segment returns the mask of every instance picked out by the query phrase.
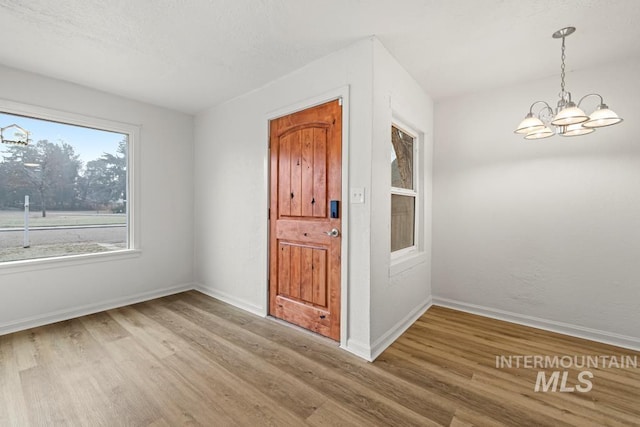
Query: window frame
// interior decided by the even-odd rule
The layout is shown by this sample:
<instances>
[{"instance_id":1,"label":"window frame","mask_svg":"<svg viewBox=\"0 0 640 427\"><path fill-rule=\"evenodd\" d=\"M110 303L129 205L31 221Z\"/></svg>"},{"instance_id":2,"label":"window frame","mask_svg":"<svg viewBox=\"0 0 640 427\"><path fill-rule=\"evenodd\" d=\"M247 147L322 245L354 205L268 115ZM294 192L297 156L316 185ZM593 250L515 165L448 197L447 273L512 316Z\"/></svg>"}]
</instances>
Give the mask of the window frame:
<instances>
[{"instance_id":1,"label":"window frame","mask_svg":"<svg viewBox=\"0 0 640 427\"><path fill-rule=\"evenodd\" d=\"M412 152L413 158L412 177L413 189L409 189L394 187L390 184L389 198L390 214L391 212L392 195L409 196L414 198L414 228L413 245L394 251L389 248L392 263L397 262L414 255L420 252L421 243L420 236L421 200L421 184L419 178L420 174L419 171L422 166L419 160L420 148L421 140L420 133L396 118L393 118L390 129L392 132L394 127L413 138L413 148ZM393 151L393 144L389 139L389 146ZM391 216L390 219L390 230L389 237L391 240Z\"/></svg>"},{"instance_id":2,"label":"window frame","mask_svg":"<svg viewBox=\"0 0 640 427\"><path fill-rule=\"evenodd\" d=\"M127 248L112 251L51 257L0 262L0 273L27 270L53 268L66 264L70 265L121 258L127 258L140 255L139 210L139 163L140 125L99 118L80 114L10 101L0 98L0 111L4 113L84 127L99 130L119 133L127 135L127 243Z\"/></svg>"}]
</instances>

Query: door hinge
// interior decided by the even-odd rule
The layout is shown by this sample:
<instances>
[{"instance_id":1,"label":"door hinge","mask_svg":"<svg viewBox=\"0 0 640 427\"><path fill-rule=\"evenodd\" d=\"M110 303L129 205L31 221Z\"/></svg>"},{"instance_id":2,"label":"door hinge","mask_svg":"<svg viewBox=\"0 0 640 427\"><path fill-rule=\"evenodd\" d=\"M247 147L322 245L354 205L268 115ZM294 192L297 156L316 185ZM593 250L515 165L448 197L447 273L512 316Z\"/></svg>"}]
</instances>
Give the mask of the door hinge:
<instances>
[{"instance_id":1,"label":"door hinge","mask_svg":"<svg viewBox=\"0 0 640 427\"><path fill-rule=\"evenodd\" d=\"M342 106L343 104L343 100L341 96L339 99L338 97L339 106Z\"/></svg>"},{"instance_id":2,"label":"door hinge","mask_svg":"<svg viewBox=\"0 0 640 427\"><path fill-rule=\"evenodd\" d=\"M270 208L268 208L268 218L270 221Z\"/></svg>"}]
</instances>

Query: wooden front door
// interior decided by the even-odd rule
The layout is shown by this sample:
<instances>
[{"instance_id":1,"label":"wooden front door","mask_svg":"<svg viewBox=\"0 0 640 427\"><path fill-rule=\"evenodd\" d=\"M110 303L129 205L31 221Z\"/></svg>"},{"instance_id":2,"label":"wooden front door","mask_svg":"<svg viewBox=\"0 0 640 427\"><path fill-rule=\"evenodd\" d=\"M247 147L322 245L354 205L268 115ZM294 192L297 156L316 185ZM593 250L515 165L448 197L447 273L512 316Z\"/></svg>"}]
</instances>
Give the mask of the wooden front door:
<instances>
[{"instance_id":1,"label":"wooden front door","mask_svg":"<svg viewBox=\"0 0 640 427\"><path fill-rule=\"evenodd\" d=\"M341 233L341 188L342 108L338 100L270 121L270 247L269 314L336 340L340 339Z\"/></svg>"}]
</instances>

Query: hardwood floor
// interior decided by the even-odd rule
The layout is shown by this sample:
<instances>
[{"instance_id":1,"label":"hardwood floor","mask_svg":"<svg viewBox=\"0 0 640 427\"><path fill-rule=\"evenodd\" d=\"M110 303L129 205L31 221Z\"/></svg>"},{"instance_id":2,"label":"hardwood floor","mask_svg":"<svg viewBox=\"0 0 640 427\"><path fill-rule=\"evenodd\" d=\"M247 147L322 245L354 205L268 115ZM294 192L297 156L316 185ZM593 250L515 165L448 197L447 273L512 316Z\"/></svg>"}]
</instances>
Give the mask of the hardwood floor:
<instances>
[{"instance_id":1,"label":"hardwood floor","mask_svg":"<svg viewBox=\"0 0 640 427\"><path fill-rule=\"evenodd\" d=\"M195 425L218 426L236 425L319 426L350 425L530 426L534 425L565 426L640 425L640 368L591 368L593 388L587 392L534 392L539 369L496 367L496 356L556 355L561 356L600 355L640 359L639 353L437 307L432 308L373 363L367 363L337 348L334 342L246 313L194 291L0 337L0 426L80 425L84 426L151 425L156 426ZM579 385L578 374L583 368L557 369L570 372L566 387ZM546 369L547 381L554 369Z\"/></svg>"}]
</instances>

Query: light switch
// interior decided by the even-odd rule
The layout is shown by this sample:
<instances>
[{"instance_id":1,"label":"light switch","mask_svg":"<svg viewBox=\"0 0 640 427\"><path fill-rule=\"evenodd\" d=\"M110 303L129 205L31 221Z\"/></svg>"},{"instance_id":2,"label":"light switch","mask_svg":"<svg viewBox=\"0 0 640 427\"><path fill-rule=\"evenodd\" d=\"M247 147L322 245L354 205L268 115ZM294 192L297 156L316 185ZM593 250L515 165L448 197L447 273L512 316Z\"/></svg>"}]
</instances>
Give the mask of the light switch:
<instances>
[{"instance_id":1,"label":"light switch","mask_svg":"<svg viewBox=\"0 0 640 427\"><path fill-rule=\"evenodd\" d=\"M356 204L363 204L365 201L365 188L351 188L351 192L350 199L351 203Z\"/></svg>"}]
</instances>

